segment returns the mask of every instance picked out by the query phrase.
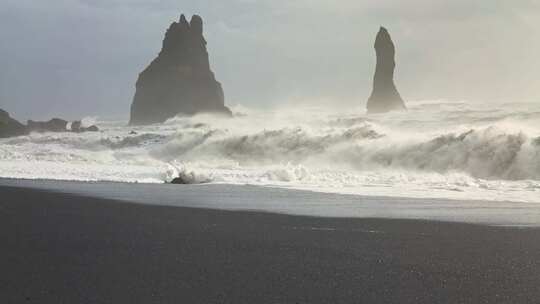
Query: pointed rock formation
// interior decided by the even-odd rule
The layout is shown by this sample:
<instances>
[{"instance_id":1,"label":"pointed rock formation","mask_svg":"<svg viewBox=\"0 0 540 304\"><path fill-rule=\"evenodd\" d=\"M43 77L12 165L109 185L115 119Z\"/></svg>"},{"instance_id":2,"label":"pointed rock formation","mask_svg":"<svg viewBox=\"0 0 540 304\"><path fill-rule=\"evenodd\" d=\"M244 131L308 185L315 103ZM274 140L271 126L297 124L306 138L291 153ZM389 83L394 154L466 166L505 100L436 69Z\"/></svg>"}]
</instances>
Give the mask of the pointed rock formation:
<instances>
[{"instance_id":1,"label":"pointed rock formation","mask_svg":"<svg viewBox=\"0 0 540 304\"><path fill-rule=\"evenodd\" d=\"M0 110L0 138L4 138L24 135L28 134L27 127L22 124L16 120L10 117L9 113L1 109Z\"/></svg>"},{"instance_id":2,"label":"pointed rock formation","mask_svg":"<svg viewBox=\"0 0 540 304\"><path fill-rule=\"evenodd\" d=\"M183 14L179 21L172 23L165 35L162 49L158 56L139 76L136 86L136 91L131 110L130 125L136 125L158 123L162 122L178 114L191 115L202 112L213 112L231 115L230 111L224 104L224 94L221 84L216 81L214 74L210 68L205 38L203 36L203 21L200 16L194 15L189 24Z\"/></svg>"},{"instance_id":3,"label":"pointed rock formation","mask_svg":"<svg viewBox=\"0 0 540 304\"><path fill-rule=\"evenodd\" d=\"M375 47L377 59L376 69L374 78L373 91L367 103L367 109L368 113L382 113L397 110L402 110L406 109L405 104L395 86L393 78L394 78L395 60L395 48L389 33L384 27L381 27L376 38Z\"/></svg>"}]
</instances>

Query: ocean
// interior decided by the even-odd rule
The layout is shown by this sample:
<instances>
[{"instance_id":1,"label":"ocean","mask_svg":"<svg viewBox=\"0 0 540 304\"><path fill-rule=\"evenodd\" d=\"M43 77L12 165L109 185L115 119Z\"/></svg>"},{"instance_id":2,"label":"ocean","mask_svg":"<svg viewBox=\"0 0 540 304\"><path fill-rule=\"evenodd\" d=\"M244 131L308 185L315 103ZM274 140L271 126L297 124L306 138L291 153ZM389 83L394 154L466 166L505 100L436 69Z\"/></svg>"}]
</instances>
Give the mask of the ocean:
<instances>
[{"instance_id":1,"label":"ocean","mask_svg":"<svg viewBox=\"0 0 540 304\"><path fill-rule=\"evenodd\" d=\"M0 140L0 178L139 183L165 183L178 176L193 184L250 185L360 196L489 201L527 203L540 203L540 103L476 103L435 100L410 102L408 111L368 116L362 108L348 109L341 107L302 107L267 110L257 110L239 106L233 107L234 117L228 118L206 115L173 118L160 125L130 127L126 121L109 121L96 118L85 118L84 123L98 125L101 131L96 133L45 133Z\"/></svg>"}]
</instances>

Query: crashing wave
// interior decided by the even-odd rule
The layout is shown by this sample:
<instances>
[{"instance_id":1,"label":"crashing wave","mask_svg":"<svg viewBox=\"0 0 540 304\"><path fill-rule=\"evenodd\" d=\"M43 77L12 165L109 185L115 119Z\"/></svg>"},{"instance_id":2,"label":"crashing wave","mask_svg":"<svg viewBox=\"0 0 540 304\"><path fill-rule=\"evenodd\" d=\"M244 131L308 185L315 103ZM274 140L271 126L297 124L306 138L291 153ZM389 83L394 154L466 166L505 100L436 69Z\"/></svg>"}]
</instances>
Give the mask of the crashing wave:
<instances>
[{"instance_id":1,"label":"crashing wave","mask_svg":"<svg viewBox=\"0 0 540 304\"><path fill-rule=\"evenodd\" d=\"M318 190L331 188L341 192L348 192L353 188L363 193L393 194L424 195L439 191L443 197L449 192L469 195L471 191L488 191L526 196L540 190L540 120L538 115L525 115L527 111L511 106L496 110L468 109L465 103L445 103L438 107L436 102L410 106L409 112L370 117L315 109L279 112L258 112L245 109L232 120L208 115L174 118L161 125L128 128L123 122L97 122L103 132L92 134L34 134L0 141L0 177L127 181L132 182L168 182L179 175L191 183L232 183L282 186ZM537 109L529 113L540 113Z\"/></svg>"},{"instance_id":2,"label":"crashing wave","mask_svg":"<svg viewBox=\"0 0 540 304\"><path fill-rule=\"evenodd\" d=\"M506 179L510 180L531 179L540 179L540 147L523 133L507 133L495 127L490 127L482 130L471 130L463 133L442 135L430 140L400 145L385 143L369 146L358 146L353 161L358 169L378 167L387 168L401 168L442 173L457 171L467 173L474 177L489 179Z\"/></svg>"}]
</instances>

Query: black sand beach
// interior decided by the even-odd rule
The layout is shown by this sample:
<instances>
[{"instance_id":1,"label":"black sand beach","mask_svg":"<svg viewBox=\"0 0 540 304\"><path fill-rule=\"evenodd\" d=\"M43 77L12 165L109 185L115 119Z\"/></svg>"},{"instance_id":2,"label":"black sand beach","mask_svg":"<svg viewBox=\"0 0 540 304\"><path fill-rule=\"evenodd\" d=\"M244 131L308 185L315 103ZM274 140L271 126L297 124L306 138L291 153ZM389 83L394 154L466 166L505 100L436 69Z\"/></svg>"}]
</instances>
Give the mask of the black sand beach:
<instances>
[{"instance_id":1,"label":"black sand beach","mask_svg":"<svg viewBox=\"0 0 540 304\"><path fill-rule=\"evenodd\" d=\"M171 207L149 206L20 188L0 186L0 303L303 303L538 303L540 295L540 230L403 220L313 218L249 212L233 212Z\"/></svg>"}]
</instances>

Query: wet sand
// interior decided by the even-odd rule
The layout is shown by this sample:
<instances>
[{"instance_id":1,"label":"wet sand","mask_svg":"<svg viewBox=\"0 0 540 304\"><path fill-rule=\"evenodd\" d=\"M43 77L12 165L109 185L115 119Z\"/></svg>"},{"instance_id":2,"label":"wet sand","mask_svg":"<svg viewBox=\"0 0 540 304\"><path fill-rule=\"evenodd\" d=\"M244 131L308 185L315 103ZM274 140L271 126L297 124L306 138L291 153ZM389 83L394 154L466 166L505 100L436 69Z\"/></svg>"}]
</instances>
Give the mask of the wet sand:
<instances>
[{"instance_id":1,"label":"wet sand","mask_svg":"<svg viewBox=\"0 0 540 304\"><path fill-rule=\"evenodd\" d=\"M0 299L2 303L356 303L535 303L540 297L540 229L495 227L464 224L406 220L321 218L235 211L224 211L137 204L22 188L0 186Z\"/></svg>"}]
</instances>

